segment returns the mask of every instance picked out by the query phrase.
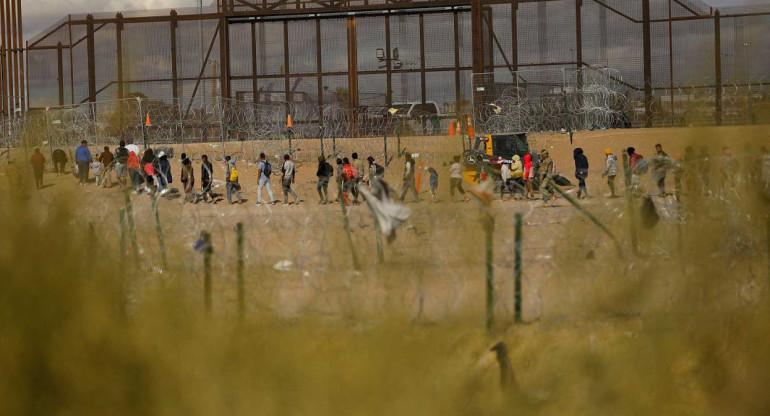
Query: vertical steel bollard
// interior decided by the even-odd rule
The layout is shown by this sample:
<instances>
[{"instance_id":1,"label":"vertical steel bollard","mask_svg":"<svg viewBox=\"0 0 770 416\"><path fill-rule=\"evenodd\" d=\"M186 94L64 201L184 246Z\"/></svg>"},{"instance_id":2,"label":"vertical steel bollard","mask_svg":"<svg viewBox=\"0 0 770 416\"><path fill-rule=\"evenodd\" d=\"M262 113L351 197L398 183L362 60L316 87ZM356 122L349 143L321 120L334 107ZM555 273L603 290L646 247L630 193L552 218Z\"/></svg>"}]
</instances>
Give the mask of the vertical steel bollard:
<instances>
[{"instance_id":1,"label":"vertical steel bollard","mask_svg":"<svg viewBox=\"0 0 770 416\"><path fill-rule=\"evenodd\" d=\"M522 269L522 242L523 238L522 227L522 213L515 213L515 241L514 246L515 254L514 277L514 320L517 324L522 322L522 289L521 285Z\"/></svg>"},{"instance_id":2,"label":"vertical steel bollard","mask_svg":"<svg viewBox=\"0 0 770 416\"><path fill-rule=\"evenodd\" d=\"M243 223L239 222L236 227L237 237L237 275L238 307L239 319L243 321L245 314L245 300L244 267L244 238Z\"/></svg>"},{"instance_id":3,"label":"vertical steel bollard","mask_svg":"<svg viewBox=\"0 0 770 416\"><path fill-rule=\"evenodd\" d=\"M206 231L202 232L202 237L205 249L203 255L204 253L204 305L206 314L211 316L212 304L212 286L211 263L211 257L213 252L213 248L211 245L211 239L210 234Z\"/></svg>"}]
</instances>

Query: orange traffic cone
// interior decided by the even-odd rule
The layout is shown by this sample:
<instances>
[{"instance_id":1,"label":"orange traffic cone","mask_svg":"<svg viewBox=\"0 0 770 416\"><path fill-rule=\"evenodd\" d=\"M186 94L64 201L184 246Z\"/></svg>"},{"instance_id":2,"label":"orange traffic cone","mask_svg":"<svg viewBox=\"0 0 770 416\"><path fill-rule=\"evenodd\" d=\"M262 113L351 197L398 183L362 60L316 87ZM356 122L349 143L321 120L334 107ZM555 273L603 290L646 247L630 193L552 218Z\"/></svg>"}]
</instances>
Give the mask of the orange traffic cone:
<instances>
[{"instance_id":1,"label":"orange traffic cone","mask_svg":"<svg viewBox=\"0 0 770 416\"><path fill-rule=\"evenodd\" d=\"M469 120L467 128L468 130L468 136L471 137L475 137L475 133L472 125Z\"/></svg>"},{"instance_id":2,"label":"orange traffic cone","mask_svg":"<svg viewBox=\"0 0 770 416\"><path fill-rule=\"evenodd\" d=\"M293 126L292 119L290 114L287 115L286 127L288 128L292 128Z\"/></svg>"},{"instance_id":3,"label":"orange traffic cone","mask_svg":"<svg viewBox=\"0 0 770 416\"><path fill-rule=\"evenodd\" d=\"M449 132L449 136L454 136L455 134L454 122L452 121L450 121Z\"/></svg>"},{"instance_id":4,"label":"orange traffic cone","mask_svg":"<svg viewBox=\"0 0 770 416\"><path fill-rule=\"evenodd\" d=\"M149 113L147 113L146 116L145 126L150 128L151 124Z\"/></svg>"}]
</instances>

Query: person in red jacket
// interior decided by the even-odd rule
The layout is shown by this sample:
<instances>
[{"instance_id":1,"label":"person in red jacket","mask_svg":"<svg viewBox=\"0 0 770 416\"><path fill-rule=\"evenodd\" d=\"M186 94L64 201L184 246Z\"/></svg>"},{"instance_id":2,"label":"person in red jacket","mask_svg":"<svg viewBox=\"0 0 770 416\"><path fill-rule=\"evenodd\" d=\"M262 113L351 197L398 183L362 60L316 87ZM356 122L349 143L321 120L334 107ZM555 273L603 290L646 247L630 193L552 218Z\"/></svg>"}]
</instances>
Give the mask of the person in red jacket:
<instances>
[{"instance_id":1,"label":"person in red jacket","mask_svg":"<svg viewBox=\"0 0 770 416\"><path fill-rule=\"evenodd\" d=\"M629 156L629 165L630 171L633 175L634 174L636 166L639 161L639 160L644 159L642 155L635 152L635 148L633 147L628 147L627 149L627 153Z\"/></svg>"},{"instance_id":2,"label":"person in red jacket","mask_svg":"<svg viewBox=\"0 0 770 416\"><path fill-rule=\"evenodd\" d=\"M45 164L46 161L44 157L40 152L40 148L35 148L34 153L31 158L30 162L33 168L36 186L39 191L43 186L43 176Z\"/></svg>"}]
</instances>

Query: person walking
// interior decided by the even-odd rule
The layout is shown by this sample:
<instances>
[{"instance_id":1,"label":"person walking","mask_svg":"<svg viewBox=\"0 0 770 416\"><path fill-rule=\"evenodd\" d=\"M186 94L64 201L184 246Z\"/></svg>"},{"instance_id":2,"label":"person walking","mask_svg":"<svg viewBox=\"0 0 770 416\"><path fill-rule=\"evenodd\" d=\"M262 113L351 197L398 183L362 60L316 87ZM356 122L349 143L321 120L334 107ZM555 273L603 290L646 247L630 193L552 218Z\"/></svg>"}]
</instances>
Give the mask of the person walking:
<instances>
[{"instance_id":1,"label":"person walking","mask_svg":"<svg viewBox=\"0 0 770 416\"><path fill-rule=\"evenodd\" d=\"M671 162L666 152L664 152L661 144L656 144L655 147L656 153L652 160L652 172L653 178L658 188L660 197L666 197L667 195L665 183L667 171L671 166Z\"/></svg>"},{"instance_id":2,"label":"person walking","mask_svg":"<svg viewBox=\"0 0 770 416\"><path fill-rule=\"evenodd\" d=\"M588 175L589 163L587 157L585 156L582 148L577 148L573 150L573 157L575 164L575 176L578 181L578 190L577 195L578 199L584 199L588 197L588 194L585 181Z\"/></svg>"},{"instance_id":3,"label":"person walking","mask_svg":"<svg viewBox=\"0 0 770 416\"><path fill-rule=\"evenodd\" d=\"M202 197L205 202L209 202L208 197L212 198L211 199L210 203L215 203L216 199L215 195L212 193L213 171L213 164L209 161L208 156L204 154L201 157L202 162L201 167Z\"/></svg>"},{"instance_id":4,"label":"person walking","mask_svg":"<svg viewBox=\"0 0 770 416\"><path fill-rule=\"evenodd\" d=\"M372 186L374 182L380 181L384 178L385 170L382 166L378 164L372 156L368 156L367 160L369 164L369 172L368 176L369 180L369 185Z\"/></svg>"},{"instance_id":5,"label":"person walking","mask_svg":"<svg viewBox=\"0 0 770 416\"><path fill-rule=\"evenodd\" d=\"M328 188L329 182L334 172L333 167L328 163L323 155L318 156L318 167L316 176L318 177L317 191L319 195L319 204L325 204L329 203Z\"/></svg>"},{"instance_id":6,"label":"person walking","mask_svg":"<svg viewBox=\"0 0 770 416\"><path fill-rule=\"evenodd\" d=\"M512 197L516 200L516 194L520 194L522 200L524 197L524 184L523 180L524 174L523 164L519 155L514 155L512 159L513 159L513 163L511 165L511 169L510 176L511 174Z\"/></svg>"},{"instance_id":7,"label":"person walking","mask_svg":"<svg viewBox=\"0 0 770 416\"><path fill-rule=\"evenodd\" d=\"M39 148L35 148L32 156L30 160L30 164L32 165L37 190L43 188L43 177L45 166L46 161L44 157L41 153Z\"/></svg>"},{"instance_id":8,"label":"person walking","mask_svg":"<svg viewBox=\"0 0 770 416\"><path fill-rule=\"evenodd\" d=\"M76 150L75 157L78 169L79 185L86 185L88 181L89 169L89 164L93 161L91 153L87 145L87 140L82 140L80 146Z\"/></svg>"},{"instance_id":9,"label":"person walking","mask_svg":"<svg viewBox=\"0 0 770 416\"><path fill-rule=\"evenodd\" d=\"M160 190L161 197L165 195L169 192L169 185L173 183L172 170L171 165L165 152L161 151L158 155L158 165L157 169L158 183L158 187Z\"/></svg>"},{"instance_id":10,"label":"person walking","mask_svg":"<svg viewBox=\"0 0 770 416\"><path fill-rule=\"evenodd\" d=\"M267 162L266 156L264 153L260 153L260 160L258 166L257 176L258 182L258 186L257 205L261 204L262 191L263 187L266 188L268 195L269 199L269 203L276 203L273 193L270 186L270 177L272 174L272 167L268 160Z\"/></svg>"},{"instance_id":11,"label":"person walking","mask_svg":"<svg viewBox=\"0 0 770 416\"><path fill-rule=\"evenodd\" d=\"M611 193L610 198L616 198L615 187L615 180L618 173L618 163L617 158L612 152L610 148L604 150L605 156L605 168L602 174L602 178L607 177L607 183Z\"/></svg>"},{"instance_id":12,"label":"person walking","mask_svg":"<svg viewBox=\"0 0 770 416\"><path fill-rule=\"evenodd\" d=\"M284 162L282 168L282 188L284 196L284 205L289 205L289 195L293 196L295 205L298 205L300 201L296 193L291 189L291 185L295 180L295 166L289 155L285 153L284 157Z\"/></svg>"},{"instance_id":13,"label":"person walking","mask_svg":"<svg viewBox=\"0 0 770 416\"><path fill-rule=\"evenodd\" d=\"M346 203L353 195L353 203L356 204L358 203L357 192L357 186L359 179L359 173L354 165L353 165L348 158L343 158L343 174L344 184L343 189L345 193L346 199Z\"/></svg>"},{"instance_id":14,"label":"person walking","mask_svg":"<svg viewBox=\"0 0 770 416\"><path fill-rule=\"evenodd\" d=\"M52 159L56 176L59 176L65 174L65 170L68 159L67 154L64 150L60 149L55 149L52 154Z\"/></svg>"},{"instance_id":15,"label":"person walking","mask_svg":"<svg viewBox=\"0 0 770 416\"><path fill-rule=\"evenodd\" d=\"M127 163L128 158L130 153L126 147L125 143L122 139L119 143L119 147L116 149L115 156L115 166L116 178L121 189L125 187L127 183L128 172Z\"/></svg>"},{"instance_id":16,"label":"person walking","mask_svg":"<svg viewBox=\"0 0 770 416\"><path fill-rule=\"evenodd\" d=\"M105 146L102 153L100 154L99 159L102 164L104 168L102 175L101 182L101 187L106 188L112 188L112 172L115 171L114 155L110 150L108 146Z\"/></svg>"},{"instance_id":17,"label":"person walking","mask_svg":"<svg viewBox=\"0 0 770 416\"><path fill-rule=\"evenodd\" d=\"M184 163L187 158L187 157L186 153L182 153L180 156L180 164L181 168L180 175L180 180L182 184L183 191L187 190L187 176L183 174L183 173L185 169L185 163ZM226 160L229 160L229 155L228 157L227 155Z\"/></svg>"},{"instance_id":18,"label":"person walking","mask_svg":"<svg viewBox=\"0 0 770 416\"><path fill-rule=\"evenodd\" d=\"M419 196L416 189L415 172L415 162L411 154L407 153L405 156L405 165L403 179L403 184L402 191L400 197L400 201L404 202L407 192L411 190L414 196L415 202L420 202Z\"/></svg>"},{"instance_id":19,"label":"person walking","mask_svg":"<svg viewBox=\"0 0 770 416\"><path fill-rule=\"evenodd\" d=\"M541 152L541 161L538 170L538 176L540 183L540 189L543 200L546 204L554 200L554 192L552 188L552 177L554 170L554 165L552 159L551 159L547 150L543 149Z\"/></svg>"},{"instance_id":20,"label":"person walking","mask_svg":"<svg viewBox=\"0 0 770 416\"><path fill-rule=\"evenodd\" d=\"M431 197L431 201L434 203L438 202L438 198L436 193L438 186L438 172L432 167L430 167L426 170L430 173L429 180L430 191Z\"/></svg>"},{"instance_id":21,"label":"person walking","mask_svg":"<svg viewBox=\"0 0 770 416\"><path fill-rule=\"evenodd\" d=\"M639 161L643 159L642 155L635 152L635 148L633 147L628 147L626 151L629 157L629 168L632 175L636 174L635 170L637 165Z\"/></svg>"},{"instance_id":22,"label":"person walking","mask_svg":"<svg viewBox=\"0 0 770 416\"><path fill-rule=\"evenodd\" d=\"M97 159L90 163L89 167L95 178L95 182L97 186L101 186L101 179L102 171L104 167L102 163L100 162L98 158Z\"/></svg>"},{"instance_id":23,"label":"person walking","mask_svg":"<svg viewBox=\"0 0 770 416\"><path fill-rule=\"evenodd\" d=\"M735 192L735 188L737 185L737 180L740 176L740 165L737 159L734 158L730 147L726 146L722 148L723 154L720 169L720 173L722 190L725 194L730 191Z\"/></svg>"},{"instance_id":24,"label":"person walking","mask_svg":"<svg viewBox=\"0 0 770 416\"><path fill-rule=\"evenodd\" d=\"M229 205L233 205L232 196L234 193L236 197L237 195L239 205L243 200L239 192L241 188L239 181L239 174L236 165L235 159L231 159L228 161L227 176L228 179L226 183L226 197Z\"/></svg>"},{"instance_id":25,"label":"person walking","mask_svg":"<svg viewBox=\"0 0 770 416\"><path fill-rule=\"evenodd\" d=\"M181 181L184 186L184 202L196 203L197 201L194 190L194 170L191 161L186 157L182 162Z\"/></svg>"},{"instance_id":26,"label":"person walking","mask_svg":"<svg viewBox=\"0 0 770 416\"><path fill-rule=\"evenodd\" d=\"M450 199L454 201L455 190L457 190L463 198L464 203L470 200L467 196L462 186L463 177L462 174L462 166L460 163L460 156L454 156L453 161L449 168L450 180Z\"/></svg>"},{"instance_id":27,"label":"person walking","mask_svg":"<svg viewBox=\"0 0 770 416\"><path fill-rule=\"evenodd\" d=\"M511 171L509 163L503 163L500 171L501 175L500 196L501 201L503 200L504 192L507 191L513 196L513 191L511 187Z\"/></svg>"},{"instance_id":28,"label":"person walking","mask_svg":"<svg viewBox=\"0 0 770 416\"><path fill-rule=\"evenodd\" d=\"M139 159L135 152L131 151L128 156L126 164L133 188L138 195L141 191L141 187L143 180L141 173L140 166L141 164Z\"/></svg>"},{"instance_id":29,"label":"person walking","mask_svg":"<svg viewBox=\"0 0 770 416\"><path fill-rule=\"evenodd\" d=\"M528 153L524 157L524 178L526 189L526 193L525 197L530 200L535 199L534 192L534 187L535 173L534 164L532 161L532 154Z\"/></svg>"}]
</instances>

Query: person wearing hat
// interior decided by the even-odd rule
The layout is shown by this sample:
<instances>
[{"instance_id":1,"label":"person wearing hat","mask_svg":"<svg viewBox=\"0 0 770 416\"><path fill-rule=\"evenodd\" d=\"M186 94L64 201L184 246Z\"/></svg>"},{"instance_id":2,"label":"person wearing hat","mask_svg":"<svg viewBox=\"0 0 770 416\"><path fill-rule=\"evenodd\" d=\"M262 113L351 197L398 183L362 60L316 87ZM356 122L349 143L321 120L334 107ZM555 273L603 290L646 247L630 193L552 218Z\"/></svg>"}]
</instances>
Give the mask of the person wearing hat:
<instances>
[{"instance_id":1,"label":"person wearing hat","mask_svg":"<svg viewBox=\"0 0 770 416\"><path fill-rule=\"evenodd\" d=\"M80 146L76 149L75 158L75 162L77 163L78 171L79 185L86 185L88 181L89 167L91 162L93 161L91 153L87 145L87 140L82 140Z\"/></svg>"},{"instance_id":2,"label":"person wearing hat","mask_svg":"<svg viewBox=\"0 0 770 416\"><path fill-rule=\"evenodd\" d=\"M553 160L549 157L549 153L545 148L541 152L541 161L538 170L538 177L540 181L540 190L544 203L547 203L554 198L554 192L552 188L551 179L554 169Z\"/></svg>"},{"instance_id":3,"label":"person wearing hat","mask_svg":"<svg viewBox=\"0 0 770 416\"><path fill-rule=\"evenodd\" d=\"M575 176L579 182L579 186L577 194L578 199L583 199L588 197L588 195L585 181L588 175L589 163L587 158L584 154L583 148L576 148L573 152L573 158L575 162Z\"/></svg>"},{"instance_id":4,"label":"person wearing hat","mask_svg":"<svg viewBox=\"0 0 770 416\"><path fill-rule=\"evenodd\" d=\"M611 191L610 198L616 198L615 189L615 179L618 173L618 163L617 158L612 152L610 148L606 148L604 151L605 157L605 168L601 176L607 178L607 183Z\"/></svg>"},{"instance_id":5,"label":"person wearing hat","mask_svg":"<svg viewBox=\"0 0 770 416\"><path fill-rule=\"evenodd\" d=\"M157 160L158 167L157 171L158 181L158 188L160 191L161 196L167 194L169 190L169 184L173 183L172 172L171 165L165 152L161 151L158 155L158 162Z\"/></svg>"}]
</instances>

